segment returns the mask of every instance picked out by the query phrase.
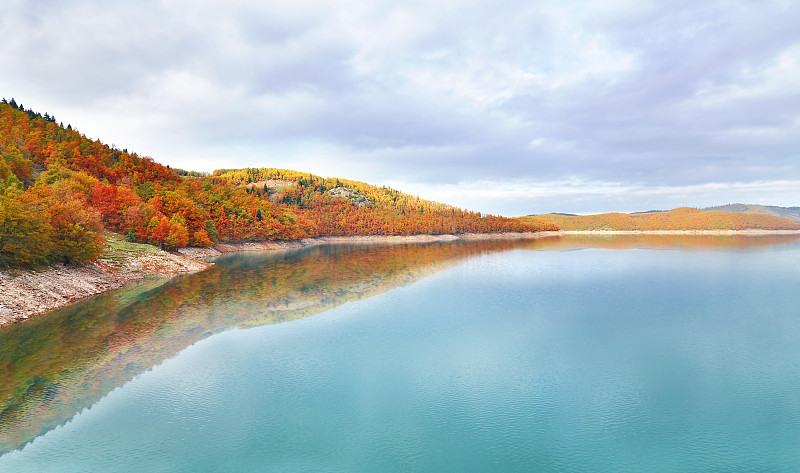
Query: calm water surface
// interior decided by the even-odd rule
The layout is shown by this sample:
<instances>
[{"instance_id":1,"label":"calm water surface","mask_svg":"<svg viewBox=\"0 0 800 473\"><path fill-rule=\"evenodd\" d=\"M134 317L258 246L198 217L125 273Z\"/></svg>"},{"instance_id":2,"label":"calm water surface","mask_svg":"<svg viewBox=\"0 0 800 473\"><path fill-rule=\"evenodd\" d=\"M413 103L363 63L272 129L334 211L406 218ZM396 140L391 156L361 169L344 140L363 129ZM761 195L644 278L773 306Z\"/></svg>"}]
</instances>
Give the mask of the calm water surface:
<instances>
[{"instance_id":1,"label":"calm water surface","mask_svg":"<svg viewBox=\"0 0 800 473\"><path fill-rule=\"evenodd\" d=\"M240 471L295 472L617 472L800 471L800 245L796 238L626 238L602 239L566 238L524 242L495 242L397 246L331 246L280 254L241 254L219 260L212 270L163 283L148 281L0 331L0 472L223 472Z\"/></svg>"}]
</instances>

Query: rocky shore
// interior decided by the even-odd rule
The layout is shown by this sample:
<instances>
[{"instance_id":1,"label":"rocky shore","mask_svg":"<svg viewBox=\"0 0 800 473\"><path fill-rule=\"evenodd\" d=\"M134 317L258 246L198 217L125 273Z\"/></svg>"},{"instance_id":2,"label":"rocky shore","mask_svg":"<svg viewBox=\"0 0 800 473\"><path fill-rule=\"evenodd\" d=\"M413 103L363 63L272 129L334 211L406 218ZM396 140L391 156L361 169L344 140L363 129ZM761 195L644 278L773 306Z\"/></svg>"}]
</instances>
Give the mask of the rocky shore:
<instances>
[{"instance_id":1,"label":"rocky shore","mask_svg":"<svg viewBox=\"0 0 800 473\"><path fill-rule=\"evenodd\" d=\"M143 279L147 277L166 277L199 271L208 268L211 264L181 255L175 254L149 247L148 251L130 251L124 252L112 249L95 262L81 265L58 266L36 271L0 272L0 326L27 319L56 308L64 306L83 298L119 288L128 282ZM135 245L142 247L150 245Z\"/></svg>"}]
</instances>

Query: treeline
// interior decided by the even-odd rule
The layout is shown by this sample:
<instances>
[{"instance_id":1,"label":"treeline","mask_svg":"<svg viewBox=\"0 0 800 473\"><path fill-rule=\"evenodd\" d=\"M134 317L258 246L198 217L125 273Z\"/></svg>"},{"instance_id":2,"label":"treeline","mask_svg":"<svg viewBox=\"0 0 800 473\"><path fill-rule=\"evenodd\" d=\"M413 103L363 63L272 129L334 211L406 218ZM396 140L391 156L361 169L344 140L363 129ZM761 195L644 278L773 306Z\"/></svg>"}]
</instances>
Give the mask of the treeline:
<instances>
[{"instance_id":1,"label":"treeline","mask_svg":"<svg viewBox=\"0 0 800 473\"><path fill-rule=\"evenodd\" d=\"M30 265L93 260L102 251L104 230L125 234L130 241L149 243L171 249L187 246L209 246L218 241L290 240L321 235L447 233L455 232L528 231L551 228L546 224L482 215L423 200L392 190L346 181L338 182L366 195L370 202L367 206L330 193L337 181L289 171L265 170L220 171L213 174L171 169L145 157L85 137L69 125L65 127L48 114L42 115L4 98L0 106L0 266ZM282 180L279 199L269 186L256 188L253 183L273 175Z\"/></svg>"},{"instance_id":2,"label":"treeline","mask_svg":"<svg viewBox=\"0 0 800 473\"><path fill-rule=\"evenodd\" d=\"M626 231L637 230L642 231L665 230L741 230L752 229L775 230L795 230L800 229L800 224L787 218L764 214L735 213L691 208L680 208L665 212L654 212L633 214L621 213L610 213L581 216L574 216L554 214L539 215L535 218L557 225L564 230L572 231L589 230Z\"/></svg>"}]
</instances>

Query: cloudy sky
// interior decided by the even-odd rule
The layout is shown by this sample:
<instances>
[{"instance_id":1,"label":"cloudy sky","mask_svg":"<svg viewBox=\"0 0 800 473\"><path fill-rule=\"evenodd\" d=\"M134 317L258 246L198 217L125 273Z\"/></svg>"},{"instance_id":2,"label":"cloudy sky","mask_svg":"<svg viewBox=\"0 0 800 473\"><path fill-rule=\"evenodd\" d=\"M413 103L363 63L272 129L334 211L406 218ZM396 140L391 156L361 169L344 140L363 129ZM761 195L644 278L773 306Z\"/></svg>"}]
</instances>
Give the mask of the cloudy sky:
<instances>
[{"instance_id":1,"label":"cloudy sky","mask_svg":"<svg viewBox=\"0 0 800 473\"><path fill-rule=\"evenodd\" d=\"M580 213L698 207L736 202L800 205L800 6L798 1L497 1L215 1L193 0L135 1L3 0L0 9L0 95L70 124L88 136L178 168L207 171L227 167L280 167L386 185L424 197L495 214L518 215L555 211Z\"/></svg>"}]
</instances>

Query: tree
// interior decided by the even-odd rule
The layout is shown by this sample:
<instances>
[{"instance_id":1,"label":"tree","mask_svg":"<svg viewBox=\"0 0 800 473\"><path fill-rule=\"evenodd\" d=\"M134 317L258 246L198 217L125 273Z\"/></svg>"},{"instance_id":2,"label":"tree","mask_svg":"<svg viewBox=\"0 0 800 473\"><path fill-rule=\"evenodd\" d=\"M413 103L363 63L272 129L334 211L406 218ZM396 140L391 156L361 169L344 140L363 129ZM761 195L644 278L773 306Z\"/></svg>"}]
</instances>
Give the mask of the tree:
<instances>
[{"instance_id":1,"label":"tree","mask_svg":"<svg viewBox=\"0 0 800 473\"><path fill-rule=\"evenodd\" d=\"M188 235L188 231L185 225L185 220L177 214L175 214L169 223L168 233L163 243L167 248L174 249L187 246L189 241Z\"/></svg>"},{"instance_id":2,"label":"tree","mask_svg":"<svg viewBox=\"0 0 800 473\"><path fill-rule=\"evenodd\" d=\"M99 213L95 210L74 199L64 200L55 197L50 203L48 211L50 215L53 232L53 246L51 260L67 263L91 261L102 253L104 243L103 230Z\"/></svg>"},{"instance_id":3,"label":"tree","mask_svg":"<svg viewBox=\"0 0 800 473\"><path fill-rule=\"evenodd\" d=\"M31 161L25 157L21 151L16 146L11 145L2 153L2 157L10 168L20 181L30 180L33 175L33 169Z\"/></svg>"},{"instance_id":4,"label":"tree","mask_svg":"<svg viewBox=\"0 0 800 473\"><path fill-rule=\"evenodd\" d=\"M30 211L27 205L19 200L20 194L14 191L8 191L4 194L0 194L0 266L33 265L47 263L52 245L52 228L45 213Z\"/></svg>"}]
</instances>

